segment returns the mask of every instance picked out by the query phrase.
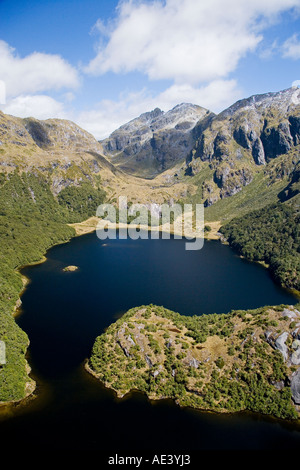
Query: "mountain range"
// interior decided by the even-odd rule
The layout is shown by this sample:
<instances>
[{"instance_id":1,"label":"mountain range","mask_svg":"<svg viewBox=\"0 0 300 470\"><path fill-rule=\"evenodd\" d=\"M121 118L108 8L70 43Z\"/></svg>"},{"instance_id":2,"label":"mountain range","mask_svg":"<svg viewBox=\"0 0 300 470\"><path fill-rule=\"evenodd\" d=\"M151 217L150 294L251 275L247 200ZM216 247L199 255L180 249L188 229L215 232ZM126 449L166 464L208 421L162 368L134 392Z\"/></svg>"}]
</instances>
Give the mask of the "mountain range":
<instances>
[{"instance_id":1,"label":"mountain range","mask_svg":"<svg viewBox=\"0 0 300 470\"><path fill-rule=\"evenodd\" d=\"M144 114L122 126L101 142L106 158L118 168L129 174L142 177L153 177L170 169L168 180L173 182L184 181L192 184L207 207L220 200L235 194L254 181L259 174L268 176L271 181L287 180L291 184L286 190L286 195L292 195L299 180L300 104L300 90L296 86L282 91L252 96L237 102L217 115L203 108L189 104L181 104L166 113L158 109Z\"/></svg>"},{"instance_id":2,"label":"mountain range","mask_svg":"<svg viewBox=\"0 0 300 470\"><path fill-rule=\"evenodd\" d=\"M58 119L39 120L32 118L22 119L0 113L0 167L2 172L9 173L16 169L27 172L38 171L45 176L55 197L65 188L72 185L79 186L86 180L95 185L95 178L101 177L101 183L108 195L108 199L115 199L121 192L133 202L166 202L191 199L204 203L207 208L250 187L258 185L257 196L266 192L274 194L282 200L296 195L299 190L300 90L296 86L280 92L257 95L239 101L217 115L202 107L185 103L176 106L166 113L158 109L145 113L116 130L106 139L99 142L90 134L72 122Z\"/></svg>"}]
</instances>

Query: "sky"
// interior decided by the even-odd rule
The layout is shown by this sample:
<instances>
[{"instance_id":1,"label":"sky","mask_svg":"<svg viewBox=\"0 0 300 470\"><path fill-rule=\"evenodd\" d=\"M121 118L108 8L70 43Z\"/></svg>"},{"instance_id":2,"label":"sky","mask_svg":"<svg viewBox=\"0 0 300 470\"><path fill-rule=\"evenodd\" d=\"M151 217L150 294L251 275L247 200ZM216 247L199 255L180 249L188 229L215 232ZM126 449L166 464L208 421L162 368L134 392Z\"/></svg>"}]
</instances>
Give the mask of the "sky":
<instances>
[{"instance_id":1,"label":"sky","mask_svg":"<svg viewBox=\"0 0 300 470\"><path fill-rule=\"evenodd\" d=\"M121 125L138 116L157 107L166 111L183 102L197 104L217 114L238 100L256 94L279 91L300 84L300 0L56 0L0 0L0 110L7 114L22 117L34 117L38 119L59 118L71 120L94 135L100 141Z\"/></svg>"}]
</instances>

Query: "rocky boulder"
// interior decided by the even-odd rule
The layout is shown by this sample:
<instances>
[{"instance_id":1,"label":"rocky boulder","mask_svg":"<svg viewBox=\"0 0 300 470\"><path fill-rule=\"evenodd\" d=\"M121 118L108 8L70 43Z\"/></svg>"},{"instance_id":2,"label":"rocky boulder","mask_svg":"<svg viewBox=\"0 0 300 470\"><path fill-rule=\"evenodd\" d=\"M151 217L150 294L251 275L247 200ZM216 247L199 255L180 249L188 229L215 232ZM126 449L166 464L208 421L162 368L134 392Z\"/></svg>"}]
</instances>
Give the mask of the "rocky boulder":
<instances>
[{"instance_id":1,"label":"rocky boulder","mask_svg":"<svg viewBox=\"0 0 300 470\"><path fill-rule=\"evenodd\" d=\"M296 403L294 404L300 405L300 368L292 375L291 384L291 389L293 401Z\"/></svg>"},{"instance_id":2,"label":"rocky boulder","mask_svg":"<svg viewBox=\"0 0 300 470\"><path fill-rule=\"evenodd\" d=\"M289 335L287 332L284 332L276 339L274 344L275 348L279 350L282 354L285 361L287 361L288 357L288 348L286 344L285 344L287 339Z\"/></svg>"}]
</instances>

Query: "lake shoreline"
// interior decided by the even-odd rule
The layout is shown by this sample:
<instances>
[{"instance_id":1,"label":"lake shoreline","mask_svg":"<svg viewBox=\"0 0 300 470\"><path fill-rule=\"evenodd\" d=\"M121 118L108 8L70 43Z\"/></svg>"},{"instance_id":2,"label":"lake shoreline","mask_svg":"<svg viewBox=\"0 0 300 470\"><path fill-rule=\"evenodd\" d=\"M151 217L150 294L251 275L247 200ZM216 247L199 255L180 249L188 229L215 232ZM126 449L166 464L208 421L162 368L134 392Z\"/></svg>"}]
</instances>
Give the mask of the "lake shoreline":
<instances>
[{"instance_id":1,"label":"lake shoreline","mask_svg":"<svg viewBox=\"0 0 300 470\"><path fill-rule=\"evenodd\" d=\"M185 317L157 306L149 305L134 308L125 313L124 317L108 327L95 341L91 357L85 361L85 370L97 379L106 388L114 392L119 400L136 391L145 394L150 401L171 400L181 408L190 407L200 411L209 411L221 414L235 413L240 411L257 412L276 418L300 422L300 409L297 394L293 388L293 364L298 364L285 357L284 362L284 371L290 382L281 386L291 391L291 398L281 396L275 383L269 381L272 374L265 369L264 386L272 396L272 403L278 407L271 408L267 398L263 405L261 391L251 390L251 383L256 380L257 374L263 366L261 360L272 369L276 370L281 362L280 358L272 353L273 349L279 349L278 344L268 341L264 334L265 328L273 328L273 334L279 328L279 334L291 335L291 325L295 317L300 319L300 312L292 306L283 306L277 308L265 307L263 311L259 309L242 311L238 310L219 316L219 328L232 322L232 330L226 334L209 333L204 318L199 317L207 336L198 343L192 336L184 322ZM237 359L228 350L233 344L240 350L247 349L241 332L248 332L250 322L252 323L254 342L251 349L252 371L247 371L247 361L242 353ZM241 382L237 369L245 372L251 379L244 381L241 390L248 387L247 395L250 391L253 400L248 403L245 397L242 408L239 394L235 395L235 401L230 402L230 397L234 396L230 390L231 382L234 390ZM213 373L217 374L224 387L224 393L214 398L208 390L215 380ZM269 348L269 354L263 358L261 354L261 345L265 345L264 349ZM111 364L116 364L117 378L111 374ZM151 331L155 338L150 345L147 331ZM285 400L286 411L282 411L281 400ZM178 360L175 367L170 365L176 356ZM184 385L180 388L176 379L178 373L180 377L179 382ZM149 387L149 377L153 378ZM197 381L201 375L204 380ZM216 368L212 374L212 365ZM288 323L286 319L287 313L289 317ZM176 388L175 395L172 387ZM164 338L168 332L168 339Z\"/></svg>"},{"instance_id":2,"label":"lake shoreline","mask_svg":"<svg viewBox=\"0 0 300 470\"><path fill-rule=\"evenodd\" d=\"M70 242L73 238L95 232L97 230L97 226L99 222L99 218L95 217L92 217L81 222L66 225L73 227L75 232L73 236L69 238L69 240L54 244L47 248L46 252L55 246ZM31 280L21 273L21 270L27 267L41 264L47 261L46 253L41 259L18 267L16 270L22 277L23 286L13 311L13 316L16 317L22 314L20 310L22 302L21 301L21 296L26 289L30 281ZM37 386L36 382L30 378L31 367L27 361L28 372L28 376L30 380L27 385L29 390L25 397L19 400L15 401L14 400L0 403L0 407L11 404L26 402L30 396L32 396ZM207 223L213 229L210 231L205 233L205 240L218 240L223 243L221 235L217 232L221 226L219 221ZM136 228L138 225L126 224L113 224L112 228L118 229L121 228ZM145 230L149 230L149 227L145 225ZM175 231L170 233L174 236ZM27 347L28 350L30 343L30 340ZM34 388L32 385L32 380L34 384ZM298 294L300 298L300 291ZM160 230L161 233L164 230Z\"/></svg>"},{"instance_id":3,"label":"lake shoreline","mask_svg":"<svg viewBox=\"0 0 300 470\"><path fill-rule=\"evenodd\" d=\"M131 389L123 393L116 390L109 386L109 384L101 380L98 374L92 369L90 367L88 363L88 359L85 360L84 366L84 370L102 384L105 389L110 391L114 393L116 399L120 400L125 399L135 392L144 395L150 403L153 402L158 402L164 400L170 400L177 405L180 409L189 408L201 412L211 413L218 414L234 414L233 412L223 409L218 411L212 410L208 408L192 407L192 406L183 405L177 400L167 396L163 396L151 395L146 392L142 391L137 388Z\"/></svg>"},{"instance_id":4,"label":"lake shoreline","mask_svg":"<svg viewBox=\"0 0 300 470\"><path fill-rule=\"evenodd\" d=\"M138 229L151 232L168 233L171 235L176 235L184 237L182 238L189 237L211 239L217 240L221 238L220 237L219 230L221 226L221 221L216 221L208 223L211 228L210 232L204 232L204 238L202 234L200 234L195 236L194 233L190 232L183 234L181 230L178 230L171 225L170 230L163 226L156 227L152 227L148 225L142 225L130 223L115 223L104 221L101 227L101 219L96 217L92 217L82 222L67 224L71 227L74 228L76 232L76 236L80 236L97 231L97 228L104 227L108 223L108 229L116 230L123 229Z\"/></svg>"}]
</instances>

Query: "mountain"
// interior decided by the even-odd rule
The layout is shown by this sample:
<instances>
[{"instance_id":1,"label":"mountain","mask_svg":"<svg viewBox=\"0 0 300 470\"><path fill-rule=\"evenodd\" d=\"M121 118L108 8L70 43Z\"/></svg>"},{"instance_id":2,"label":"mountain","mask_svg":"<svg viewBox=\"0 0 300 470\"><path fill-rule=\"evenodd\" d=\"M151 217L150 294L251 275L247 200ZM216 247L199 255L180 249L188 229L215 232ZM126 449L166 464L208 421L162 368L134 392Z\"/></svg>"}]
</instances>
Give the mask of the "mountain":
<instances>
[{"instance_id":1,"label":"mountain","mask_svg":"<svg viewBox=\"0 0 300 470\"><path fill-rule=\"evenodd\" d=\"M103 146L89 133L71 121L60 119L39 120L32 118L23 119L4 114L0 110L0 173L8 174L14 171L39 174L45 178L53 195L57 198L63 190L74 187L79 188L86 183L95 187L100 184L107 194L107 200L116 200L120 194L127 197L129 202L148 203L162 203L182 198L187 192L187 185L182 181L175 181L166 174L153 181L137 178L124 172L120 167L116 167L104 154Z\"/></svg>"},{"instance_id":2,"label":"mountain","mask_svg":"<svg viewBox=\"0 0 300 470\"><path fill-rule=\"evenodd\" d=\"M250 98L239 101L213 118L204 129L201 122L196 125L194 132L198 134L198 138L192 151L187 159L186 174L192 176L203 172L203 163L207 162L212 172L211 177L203 183L203 198L206 206L210 206L217 201L233 195L240 191L255 179L257 174L267 174L272 182L287 177L293 178L293 173L299 170L300 117L300 91L296 86L277 93L270 93L251 96Z\"/></svg>"},{"instance_id":3,"label":"mountain","mask_svg":"<svg viewBox=\"0 0 300 470\"><path fill-rule=\"evenodd\" d=\"M152 178L153 184L160 182L162 187L181 187L179 199L186 202L202 202L208 210L207 217L212 220L224 220L275 201L288 199L298 194L300 169L299 158L300 128L300 91L296 86L282 91L255 95L238 101L217 115L201 107L188 104L182 104L165 113L159 109L143 114L113 132L110 137L101 142L104 155L117 168L127 174L147 178ZM232 201L230 196L237 196Z\"/></svg>"},{"instance_id":4,"label":"mountain","mask_svg":"<svg viewBox=\"0 0 300 470\"><path fill-rule=\"evenodd\" d=\"M187 156L193 147L195 140L193 133L194 126L205 118L213 115L207 109L191 104L182 103L176 106L168 112L164 112L157 108L150 112L144 113L137 118L122 126L111 134L108 138L101 141L105 156L117 167L130 174L147 178L151 178L173 166L173 165Z\"/></svg>"},{"instance_id":5,"label":"mountain","mask_svg":"<svg viewBox=\"0 0 300 470\"><path fill-rule=\"evenodd\" d=\"M101 146L93 136L70 121L59 119L50 119L43 121L32 118L22 119L0 113L0 171L11 172L17 169L29 172L34 168L44 174L50 182L53 193L57 195L61 189L73 184L78 185L87 180L93 184L96 176L101 174L104 182L111 183L119 172L103 157Z\"/></svg>"}]
</instances>

